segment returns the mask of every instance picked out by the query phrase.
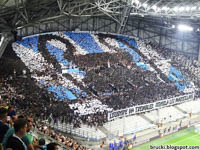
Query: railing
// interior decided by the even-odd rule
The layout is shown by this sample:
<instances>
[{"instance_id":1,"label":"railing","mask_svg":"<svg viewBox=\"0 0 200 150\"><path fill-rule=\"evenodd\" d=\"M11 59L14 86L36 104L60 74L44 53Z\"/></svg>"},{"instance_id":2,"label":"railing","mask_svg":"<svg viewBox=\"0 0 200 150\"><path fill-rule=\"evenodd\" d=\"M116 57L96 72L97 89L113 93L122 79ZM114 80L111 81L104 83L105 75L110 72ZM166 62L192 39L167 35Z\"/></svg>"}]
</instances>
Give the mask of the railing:
<instances>
[{"instance_id":1,"label":"railing","mask_svg":"<svg viewBox=\"0 0 200 150\"><path fill-rule=\"evenodd\" d=\"M8 43L8 42L4 36L2 36L0 40L0 58L2 56Z\"/></svg>"},{"instance_id":2,"label":"railing","mask_svg":"<svg viewBox=\"0 0 200 150\"><path fill-rule=\"evenodd\" d=\"M96 142L101 140L101 139L106 137L106 135L104 136L98 135L98 133L97 132L87 131L83 128L73 128L73 125L68 124L54 123L50 123L49 126L60 131L68 134L73 135L84 138L87 138L87 140Z\"/></svg>"},{"instance_id":3,"label":"railing","mask_svg":"<svg viewBox=\"0 0 200 150\"><path fill-rule=\"evenodd\" d=\"M2 56L8 44L13 38L13 36L9 34L3 34L1 35L0 44L0 58Z\"/></svg>"}]
</instances>

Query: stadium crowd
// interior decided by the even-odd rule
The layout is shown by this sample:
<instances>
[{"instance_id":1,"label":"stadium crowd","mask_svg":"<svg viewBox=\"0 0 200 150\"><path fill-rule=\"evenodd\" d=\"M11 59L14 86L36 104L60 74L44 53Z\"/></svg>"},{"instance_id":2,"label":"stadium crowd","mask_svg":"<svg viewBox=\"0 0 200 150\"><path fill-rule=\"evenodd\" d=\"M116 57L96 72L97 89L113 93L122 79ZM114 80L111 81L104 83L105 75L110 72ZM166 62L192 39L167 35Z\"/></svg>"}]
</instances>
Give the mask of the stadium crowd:
<instances>
[{"instance_id":1,"label":"stadium crowd","mask_svg":"<svg viewBox=\"0 0 200 150\"><path fill-rule=\"evenodd\" d=\"M148 43L160 54L165 58L167 59L171 59L172 62L170 63L172 64L176 67L191 81L193 81L196 86L196 90L199 91L200 91L200 80L199 76L200 72L200 63L198 61L191 57L186 56L178 52L163 48L159 48L158 46L154 45L150 42Z\"/></svg>"},{"instance_id":2,"label":"stadium crowd","mask_svg":"<svg viewBox=\"0 0 200 150\"><path fill-rule=\"evenodd\" d=\"M119 109L136 105L144 104L184 94L176 88L175 83L168 81L167 83L161 79L161 72L145 70L137 66L135 62L133 62L129 53L121 50L120 49L117 42L110 37L106 37L103 41L100 34L98 37L100 42L107 47L119 53L105 53L83 54L85 55L76 54L76 51L83 51L76 43L72 43L66 35L60 32L54 35L43 35L39 37L38 46L38 53L24 47L19 44L13 44L13 48L24 63L32 73L32 77L36 79L39 84L40 89L47 89L51 84L61 85L68 88L79 88L83 91L87 91L87 97L78 97L77 102L69 101L58 102L60 101L52 96L50 96L44 103L53 98L55 102L50 101L50 107L46 105L42 107L42 110L47 110L44 116L48 116L52 113L53 118L58 118L64 122L73 123L75 127L80 127L81 122L90 125L98 126L106 122L106 115L108 111ZM61 64L56 59L56 57L49 53L46 46L47 41L59 48L63 48L64 52L61 62L64 62L65 59L74 63L73 67L78 66L81 71L87 72L84 78L79 80L74 78L72 75L68 74L64 75L60 73L62 68ZM144 57L145 62L151 64L151 60L147 61ZM27 60L27 50L29 50L29 57ZM157 59L160 57L155 55L153 58ZM33 45L29 46L33 48ZM79 48L79 50L75 48Z\"/></svg>"},{"instance_id":3,"label":"stadium crowd","mask_svg":"<svg viewBox=\"0 0 200 150\"><path fill-rule=\"evenodd\" d=\"M11 107L1 105L0 110L0 144L1 150L5 149L8 150L31 150L38 149L39 147L39 145L37 143L37 139L32 135L31 134L31 130L33 125L33 121L32 118L28 118L28 119L21 115L17 115L15 110ZM49 150L58 150L58 144L54 143L50 143L46 145L46 149Z\"/></svg>"},{"instance_id":4,"label":"stadium crowd","mask_svg":"<svg viewBox=\"0 0 200 150\"><path fill-rule=\"evenodd\" d=\"M5 102L0 105L0 149L2 150L6 149L7 150L58 150L58 147L61 143L66 146L66 149L83 150L89 150L89 149L79 144L74 139L67 137L60 133L56 131L55 131L45 124L42 123L35 120L34 121L32 117L27 118L23 115L19 115L17 111L11 106L5 106ZM45 143L45 139L41 138L42 139L37 139L37 134L33 134L39 131L40 131L47 137L51 137L56 142L52 142L47 144Z\"/></svg>"},{"instance_id":5,"label":"stadium crowd","mask_svg":"<svg viewBox=\"0 0 200 150\"><path fill-rule=\"evenodd\" d=\"M0 108L3 112L3 120L1 120L1 113L0 116L0 123L2 123L0 126L0 135L3 140L4 135L6 135L6 140L14 134L14 130L13 129L15 121L19 118L26 118L21 115L28 116L32 116L28 119L24 119L27 123L31 121L33 124L33 130L37 130L42 132L48 136L52 137L56 141L65 145L70 149L84 150L87 149L79 144L73 139L65 136L55 131L49 127L48 124L44 125L41 121L47 118L48 111L52 110L50 107L55 104L56 106L57 101L53 99L53 95L39 88L30 77L28 73L25 74L26 71L21 72L14 70L14 73L9 75L5 73L10 69L4 71L1 69L6 69L5 63L1 65L5 68L1 68L0 93ZM29 149L34 149L38 148L39 143L40 139L34 141L35 146ZM54 143L52 144L47 144L43 147L46 147L53 150L51 147L55 145L56 150L56 144ZM7 144L3 143L5 149ZM28 149L30 148L29 144L27 144ZM54 115L52 116L56 118L58 116ZM13 145L12 142L8 146ZM67 108L66 106L63 110ZM57 109L54 109L54 113L55 111ZM48 128L43 127L48 126ZM32 118L34 118L32 122ZM33 139L32 141L31 143L33 143ZM1 144L3 141L0 142ZM53 113L53 111L50 112ZM61 105L63 104L58 104Z\"/></svg>"},{"instance_id":6,"label":"stadium crowd","mask_svg":"<svg viewBox=\"0 0 200 150\"><path fill-rule=\"evenodd\" d=\"M80 150L87 149L79 144L74 140L49 128L48 124L42 124L43 120L53 121L55 123L59 121L71 124L76 128L81 126L81 124L86 124L91 127L94 126L102 126L107 120L107 115L108 111L120 109L137 105L145 104L164 99L185 94L178 90L174 83L170 81L166 82L162 77L163 69L151 71L140 68L132 59L131 55L127 52L121 50L117 42L110 37L95 36L101 44L102 49L107 48L106 53L97 53L89 54L67 36L61 32L59 33L40 36L38 41L37 48L31 44L25 47L18 43L13 43L13 49L16 53L13 59L17 59L16 54L21 60L22 69L19 71L12 67L9 73L5 74L7 68L10 68L3 63L0 72L1 77L0 88L0 103L3 107L1 109L3 118L0 122L5 129L5 133L1 133L0 140L3 140L6 133L9 128L5 123L9 120L10 128L14 127L15 132L8 143L8 147L4 144L4 148L12 148L12 142L17 140L18 143L26 149L26 144L18 138L15 137L20 129L20 139L26 132L26 128L33 119L33 126L39 130L70 148ZM151 65L158 64L158 59L162 56L168 59L172 58L175 65L181 63L181 60L178 60L169 54L162 52L156 47L157 54L151 56L145 51L150 47L147 45L140 50L145 54L141 60ZM68 100L61 100L51 91L47 91L51 85L62 86L68 89L77 97L76 101ZM67 61L72 63L68 63L65 67L75 69L78 65L80 70L86 73L84 78L70 74L62 74L62 63ZM65 51L58 61L54 53L50 53L46 45L47 41L54 46ZM78 95L78 92L70 89L77 89L86 92L87 96ZM194 74L199 71L194 68ZM181 66L177 68L183 71ZM15 107L8 108L7 105ZM110 53L108 49L113 50ZM33 147L37 141L34 141ZM138 48L141 49L141 44ZM26 117L22 116L24 113ZM196 67L194 62L193 66ZM45 142L38 140L42 143Z\"/></svg>"}]
</instances>

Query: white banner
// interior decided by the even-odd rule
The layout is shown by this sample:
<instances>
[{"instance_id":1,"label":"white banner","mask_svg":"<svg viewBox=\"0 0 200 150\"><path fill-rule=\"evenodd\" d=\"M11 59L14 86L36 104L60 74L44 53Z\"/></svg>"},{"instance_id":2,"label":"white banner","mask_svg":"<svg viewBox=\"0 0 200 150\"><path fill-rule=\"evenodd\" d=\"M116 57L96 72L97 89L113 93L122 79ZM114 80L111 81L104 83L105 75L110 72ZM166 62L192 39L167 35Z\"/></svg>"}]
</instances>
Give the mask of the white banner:
<instances>
[{"instance_id":1,"label":"white banner","mask_svg":"<svg viewBox=\"0 0 200 150\"><path fill-rule=\"evenodd\" d=\"M194 96L195 94L193 93L191 94L185 95L176 97L169 99L159 101L152 103L136 106L120 110L118 110L108 113L108 121L118 118L139 113L150 111L155 110L153 109L158 109L160 108L169 106L181 103L192 100L194 100Z\"/></svg>"}]
</instances>

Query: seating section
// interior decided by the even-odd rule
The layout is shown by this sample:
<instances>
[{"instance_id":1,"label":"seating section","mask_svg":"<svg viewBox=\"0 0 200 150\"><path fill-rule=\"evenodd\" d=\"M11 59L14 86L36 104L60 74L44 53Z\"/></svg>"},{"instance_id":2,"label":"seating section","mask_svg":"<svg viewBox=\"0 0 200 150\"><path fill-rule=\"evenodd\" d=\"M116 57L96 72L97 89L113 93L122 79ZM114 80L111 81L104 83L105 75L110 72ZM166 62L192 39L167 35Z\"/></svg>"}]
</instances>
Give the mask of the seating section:
<instances>
[{"instance_id":1,"label":"seating section","mask_svg":"<svg viewBox=\"0 0 200 150\"><path fill-rule=\"evenodd\" d=\"M64 51L55 47L48 43L48 42L47 40L46 46L50 54L56 57L57 61L63 65L64 66L70 65L69 61L65 59L63 55L64 55Z\"/></svg>"},{"instance_id":2,"label":"seating section","mask_svg":"<svg viewBox=\"0 0 200 150\"><path fill-rule=\"evenodd\" d=\"M124 40L126 42L132 46L136 48L138 48L137 45L136 41L133 39L129 39L128 37L122 36L121 35L116 37L119 38L117 39L116 40L108 37L104 39L106 43L114 47L122 49L126 51L132 56L133 60L133 62L136 62L136 65L145 70L155 71L154 70L150 65L145 62L144 61L140 55L127 45L120 41L119 39L120 39Z\"/></svg>"},{"instance_id":3,"label":"seating section","mask_svg":"<svg viewBox=\"0 0 200 150\"><path fill-rule=\"evenodd\" d=\"M155 63L155 64L160 71L167 76L168 76L168 79L173 82L177 84L174 85L176 85L180 92L187 92L191 91L191 88L194 88L193 84L190 82L186 82L187 79L184 76L180 71L170 64L172 63L172 62L170 58L165 59L161 54L154 50L154 48L150 45L152 44L147 44L143 41L139 40L137 40L138 46L140 51L150 60ZM181 81L182 81L182 83L178 83Z\"/></svg>"},{"instance_id":4,"label":"seating section","mask_svg":"<svg viewBox=\"0 0 200 150\"><path fill-rule=\"evenodd\" d=\"M104 52L111 53L116 53L116 52L113 48L109 48L104 44L99 41L99 36L97 35L91 35L94 39L95 41L100 47Z\"/></svg>"},{"instance_id":5,"label":"seating section","mask_svg":"<svg viewBox=\"0 0 200 150\"><path fill-rule=\"evenodd\" d=\"M37 53L32 49L25 48L24 46L20 44L14 43L14 50L17 54L22 60L25 64L30 70L31 72L35 72L35 71L43 73L44 74L34 74L34 76L31 76L34 78L43 86L47 87L48 90L52 92L53 92L56 97L61 99L61 100L70 98L71 99L75 99L76 97L71 93L72 91L76 92L75 94L79 97L83 96L82 95L82 91L70 81L65 78L60 74L54 70L52 65L47 63L43 56L39 53ZM59 61L64 63L68 63L68 61L64 59L63 61L62 56L62 50L58 50L58 49L50 45L48 45L50 50L49 51L57 57ZM52 74L51 71L54 71L57 76L57 84L59 85L56 85L49 74ZM87 93L83 92L83 95L86 96L86 94ZM47 68L51 68L51 70L48 70L47 72ZM57 50L55 53L55 49ZM68 90L71 90L71 92L70 91Z\"/></svg>"},{"instance_id":6,"label":"seating section","mask_svg":"<svg viewBox=\"0 0 200 150\"><path fill-rule=\"evenodd\" d=\"M175 107L171 106L173 107L168 107L157 110L153 110L155 111L145 113L145 116L151 120L156 124L157 123L161 123L159 122L165 123L177 120L178 119L182 118L186 115L184 113L178 110Z\"/></svg>"},{"instance_id":7,"label":"seating section","mask_svg":"<svg viewBox=\"0 0 200 150\"><path fill-rule=\"evenodd\" d=\"M8 76L6 72L3 73L5 74L0 74L0 80L4 82L0 82L0 105L1 111L3 107L4 108L11 110L13 117L10 117L10 122L6 123L6 127L9 123L9 128L13 128L14 119L16 122L17 116L23 116L29 119L29 122L33 121L32 122L32 129L29 131L28 136L31 140L36 139L35 141L39 141L42 137L45 141L46 145L53 142L58 144L59 145L59 149L66 149L64 150L71 149L77 149L77 147L81 146L83 150L83 146L77 143L77 141L68 137L60 132L49 127L49 125L43 122L44 117L43 115L46 110L51 112L50 108L47 109L48 105L50 107L50 105L44 103L47 103L45 99L50 99L50 95L43 89L40 89L37 85L34 80L30 80L27 76L17 75L19 72L15 72L16 74ZM36 114L41 117L40 119L37 117L31 117L30 118L31 114ZM38 142L37 142L33 144L38 147ZM14 109L9 109L12 107ZM30 129L30 124L28 126ZM53 102L54 100L50 101ZM32 96L35 95L35 97ZM8 68L3 68L6 69ZM2 129L1 127L0 130ZM11 131L13 130L8 130Z\"/></svg>"},{"instance_id":8,"label":"seating section","mask_svg":"<svg viewBox=\"0 0 200 150\"><path fill-rule=\"evenodd\" d=\"M128 52L133 58L134 63L135 62L139 62L140 61L140 57L138 53L137 53L132 49L130 48L126 45L119 41L118 40L119 47L124 50Z\"/></svg>"},{"instance_id":9,"label":"seating section","mask_svg":"<svg viewBox=\"0 0 200 150\"><path fill-rule=\"evenodd\" d=\"M137 42L133 39L126 36L120 35L119 35L116 37L125 41L132 46L137 49L138 49Z\"/></svg>"},{"instance_id":10,"label":"seating section","mask_svg":"<svg viewBox=\"0 0 200 150\"><path fill-rule=\"evenodd\" d=\"M104 52L95 41L92 36L88 33L78 33L66 32L65 34L78 44L81 48L85 50L91 54L94 53L102 53Z\"/></svg>"},{"instance_id":11,"label":"seating section","mask_svg":"<svg viewBox=\"0 0 200 150\"><path fill-rule=\"evenodd\" d=\"M152 57L150 52L152 48L150 45L146 45L145 43L140 40L136 41L139 43L139 50L150 60L155 60L155 58L157 59L155 62L155 63L160 70L163 71L164 74L168 75L168 79L175 82L177 87L180 91L184 91L184 89L188 87L190 84L191 83L187 82L181 84L177 81L181 81L185 80L185 78L180 71L175 68L176 67L171 66L171 64L163 58L156 52L152 50ZM141 57L138 57L138 53L134 54L132 49L127 48L127 45L124 47L122 42L118 41L119 45L119 47L123 49L128 50L129 53L133 56L133 60L136 62L137 66L138 66L146 70L149 70L149 67L145 64L143 63L139 63ZM129 38L124 36L117 36L118 38L123 40L134 47L137 48L137 44L134 43L136 43L135 40Z\"/></svg>"},{"instance_id":12,"label":"seating section","mask_svg":"<svg viewBox=\"0 0 200 150\"><path fill-rule=\"evenodd\" d=\"M115 120L105 124L104 127L112 134L116 136L122 136L126 134L132 134L137 132L140 131L156 126L148 122L139 116L135 115L133 116L125 117L121 119Z\"/></svg>"},{"instance_id":13,"label":"seating section","mask_svg":"<svg viewBox=\"0 0 200 150\"><path fill-rule=\"evenodd\" d=\"M178 106L180 108L184 111L188 113L192 113L190 112L195 113L200 113L200 101L196 100L198 101L192 101L181 104Z\"/></svg>"},{"instance_id":14,"label":"seating section","mask_svg":"<svg viewBox=\"0 0 200 150\"><path fill-rule=\"evenodd\" d=\"M86 74L87 73L78 69L76 65L69 61L65 58L64 57L64 53L67 51L66 46L65 44L59 41L56 40L46 41L46 46L50 54L56 57L56 59L60 64L62 68L61 68L63 72L63 73L67 73L72 75L73 76L75 75L82 76L82 79ZM61 48L58 48L59 47Z\"/></svg>"},{"instance_id":15,"label":"seating section","mask_svg":"<svg viewBox=\"0 0 200 150\"><path fill-rule=\"evenodd\" d=\"M26 38L21 41L17 41L17 43L22 45L26 47L27 48L32 49L36 52L40 52L38 50L38 41L39 37L37 36L32 37Z\"/></svg>"},{"instance_id":16,"label":"seating section","mask_svg":"<svg viewBox=\"0 0 200 150\"><path fill-rule=\"evenodd\" d=\"M199 66L200 66L198 61L192 58L187 57L182 54L178 53L179 52L169 50L167 49L162 48L157 48L157 46L150 44L153 46L154 46L156 51L166 59L170 59L173 66L177 68L181 73L181 80L183 80L183 79L187 81L189 80L190 82L181 83L181 85L180 85L177 83L178 88L187 92L191 91L192 86L193 87L196 86L199 90L200 84L198 84L200 80L198 76L199 74ZM184 87L187 86L187 88L185 88ZM178 74L180 74L179 72ZM183 88L182 87L183 85Z\"/></svg>"},{"instance_id":17,"label":"seating section","mask_svg":"<svg viewBox=\"0 0 200 150\"><path fill-rule=\"evenodd\" d=\"M114 135L120 136L124 134L130 134L155 126L146 119L136 115L113 121L108 123L107 116L109 111L118 110L138 105L146 104L182 95L186 93L194 92L194 84L186 74L174 63L170 57L166 58L149 43L140 40L136 40L123 36L103 35L99 34L93 35L86 33L57 32L52 34L26 38L13 44L13 50L25 65L30 72L29 77L33 78L41 89L45 89L51 97L56 102L52 104L49 99L46 99L48 106L45 107L49 109L47 116L51 114L55 124L58 118L62 123L57 126L68 132L74 132L74 134L85 137L93 139L97 139L107 136L96 128L98 126L103 126ZM160 112L163 120L167 122L173 120L165 119L173 115L178 117L182 117L183 113L171 107L169 108L163 108ZM152 120L156 115L155 111L145 115ZM70 131L66 128L63 128L65 125L69 127Z\"/></svg>"},{"instance_id":18,"label":"seating section","mask_svg":"<svg viewBox=\"0 0 200 150\"><path fill-rule=\"evenodd\" d=\"M72 100L87 96L86 92L82 91L79 86L81 85L88 88L89 83L85 84L86 80L83 80L88 76L86 72L79 69L78 65L74 63L75 59L69 60L66 54L68 50L67 45L59 40L55 39L47 40L45 44L49 54L54 57L56 62L60 64L63 74L56 72L55 64L53 59L51 64L46 63L51 59L44 58L38 50L38 46L39 36L32 37L26 38L22 41L15 43L16 47L22 49L27 48L25 51L21 50L19 51L15 50L18 55L26 65L33 72L37 71L42 73L42 76L35 73L33 77L38 80L38 81L42 86L46 86L49 91L54 93L55 97L61 100L68 99ZM186 88L192 85L189 81L185 82L186 78L181 72L170 64L172 60L168 59L164 59L159 53L155 51L151 45L147 44L140 40L135 41L134 39L129 38L125 36L116 36L116 39L110 38L109 36L104 40L107 41L107 44L112 41L111 45L119 50L123 51L128 52L132 58L133 62L139 67L144 70L152 71L155 73L159 74L160 72L165 74L169 80L174 82L174 85L176 85L180 92L184 92ZM97 35L92 35L88 33L78 33L66 32L62 33L60 32L53 34L67 40L72 44L74 44L76 50L80 52L86 51L88 53L80 53L78 54L87 55L97 53L102 53L104 52L113 53L117 51L110 47L102 43L101 36ZM112 96L112 91L120 89L121 88L114 88L115 84L108 83L110 89L105 90L103 95ZM89 87L94 94L95 92L98 96L98 92L94 87ZM65 74L69 75L73 78L71 80L62 75ZM129 86L135 86L131 80L129 79ZM73 83L75 79L79 83L78 86ZM51 79L57 78L56 85ZM154 71L156 66L161 71ZM155 67L150 63L154 60ZM163 81L159 76L157 76L158 80ZM133 50L129 45L137 48ZM138 47L138 52L135 51ZM23 54L27 57L22 57ZM54 77L51 76L52 72ZM50 67L50 70L46 69ZM125 44L127 43L130 45Z\"/></svg>"},{"instance_id":19,"label":"seating section","mask_svg":"<svg viewBox=\"0 0 200 150\"><path fill-rule=\"evenodd\" d=\"M80 125L82 126L78 128L74 128L73 124L68 124L59 122L56 124L51 123L51 127L53 127L61 131L62 132L68 133L74 135L85 138L88 138L88 140L93 141L97 141L101 140L101 139L106 137L106 135L97 128L93 127L90 127L86 125Z\"/></svg>"},{"instance_id":20,"label":"seating section","mask_svg":"<svg viewBox=\"0 0 200 150\"><path fill-rule=\"evenodd\" d=\"M188 114L183 114L183 113L172 106L173 107L167 107L159 110L159 116L162 116L160 117L159 117L159 121L160 121L164 123L170 122L172 121L176 121L178 119L182 118L186 115Z\"/></svg>"},{"instance_id":21,"label":"seating section","mask_svg":"<svg viewBox=\"0 0 200 150\"><path fill-rule=\"evenodd\" d=\"M70 91L64 87L60 86L56 87L57 86L50 86L52 87L48 87L48 91L53 92L55 97L61 100L69 99L70 100L74 100L78 98Z\"/></svg>"}]
</instances>

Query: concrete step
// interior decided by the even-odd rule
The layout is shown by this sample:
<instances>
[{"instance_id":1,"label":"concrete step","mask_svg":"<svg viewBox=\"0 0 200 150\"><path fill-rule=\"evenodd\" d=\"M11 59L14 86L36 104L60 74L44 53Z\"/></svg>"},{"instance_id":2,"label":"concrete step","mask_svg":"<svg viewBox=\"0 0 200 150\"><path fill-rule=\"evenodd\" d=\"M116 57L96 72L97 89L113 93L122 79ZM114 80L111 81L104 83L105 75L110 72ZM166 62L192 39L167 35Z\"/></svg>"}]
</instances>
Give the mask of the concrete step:
<instances>
[{"instance_id":1,"label":"concrete step","mask_svg":"<svg viewBox=\"0 0 200 150\"><path fill-rule=\"evenodd\" d=\"M178 106L174 106L174 108L175 108L181 112L185 114L187 114L187 112L182 109Z\"/></svg>"},{"instance_id":2,"label":"concrete step","mask_svg":"<svg viewBox=\"0 0 200 150\"><path fill-rule=\"evenodd\" d=\"M143 114L138 115L148 122L152 124L155 122Z\"/></svg>"}]
</instances>

